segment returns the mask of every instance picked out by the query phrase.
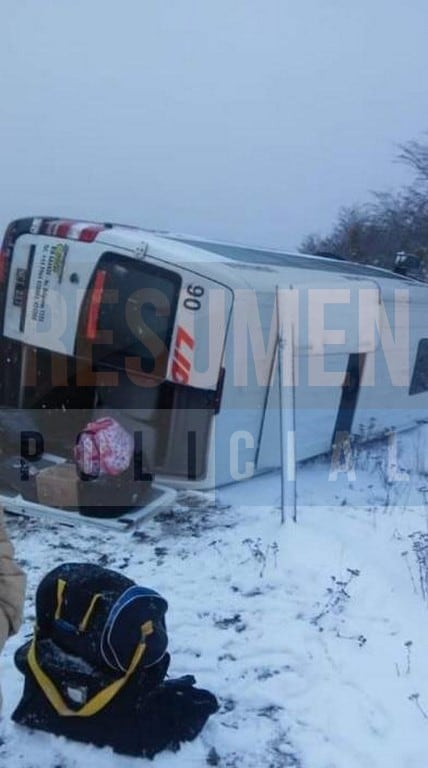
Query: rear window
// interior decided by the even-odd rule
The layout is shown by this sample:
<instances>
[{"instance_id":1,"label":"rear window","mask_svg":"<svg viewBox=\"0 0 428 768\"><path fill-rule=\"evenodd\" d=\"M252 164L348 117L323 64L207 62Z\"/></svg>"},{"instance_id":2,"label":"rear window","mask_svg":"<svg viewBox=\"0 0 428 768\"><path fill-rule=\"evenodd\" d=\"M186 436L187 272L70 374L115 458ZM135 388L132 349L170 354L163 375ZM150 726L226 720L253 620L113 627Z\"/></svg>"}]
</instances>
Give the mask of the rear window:
<instances>
[{"instance_id":1,"label":"rear window","mask_svg":"<svg viewBox=\"0 0 428 768\"><path fill-rule=\"evenodd\" d=\"M123 368L130 367L129 359L133 360L137 371L161 377L165 376L181 281L179 275L171 271L140 261L112 253L106 253L101 257L91 281L81 317L79 337L76 346L83 344L88 355L88 348L94 366Z\"/></svg>"}]
</instances>

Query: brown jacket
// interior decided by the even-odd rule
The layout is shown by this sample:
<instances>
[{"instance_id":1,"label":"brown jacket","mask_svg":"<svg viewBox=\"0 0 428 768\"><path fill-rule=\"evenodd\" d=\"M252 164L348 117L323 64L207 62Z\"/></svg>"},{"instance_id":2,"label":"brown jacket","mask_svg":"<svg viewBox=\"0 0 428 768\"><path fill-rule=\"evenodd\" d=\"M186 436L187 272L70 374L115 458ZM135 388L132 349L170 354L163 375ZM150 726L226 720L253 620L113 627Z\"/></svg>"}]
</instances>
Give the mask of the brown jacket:
<instances>
[{"instance_id":1,"label":"brown jacket","mask_svg":"<svg viewBox=\"0 0 428 768\"><path fill-rule=\"evenodd\" d=\"M2 649L8 637L18 631L21 625L25 593L26 578L22 570L14 559L14 551L6 530L3 511L0 507L0 650ZM0 709L1 707L1 693L0 695Z\"/></svg>"}]
</instances>

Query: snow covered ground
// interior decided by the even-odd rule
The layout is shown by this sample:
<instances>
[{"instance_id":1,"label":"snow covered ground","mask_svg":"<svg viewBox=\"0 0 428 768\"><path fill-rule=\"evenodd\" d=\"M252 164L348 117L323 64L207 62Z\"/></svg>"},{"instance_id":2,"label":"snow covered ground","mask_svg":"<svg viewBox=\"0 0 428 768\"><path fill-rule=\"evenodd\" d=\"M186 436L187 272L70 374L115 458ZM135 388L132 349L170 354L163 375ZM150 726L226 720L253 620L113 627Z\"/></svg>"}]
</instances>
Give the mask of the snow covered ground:
<instances>
[{"instance_id":1,"label":"snow covered ground","mask_svg":"<svg viewBox=\"0 0 428 768\"><path fill-rule=\"evenodd\" d=\"M374 444L358 452L351 471L335 474L326 458L304 464L298 471L298 521L279 524L280 475L270 475L223 489L214 497L207 494L181 494L173 510L144 523L136 534L101 531L83 523L74 528L33 519L7 518L19 560L25 565L29 578L25 623L18 637L10 640L0 660L0 677L5 700L0 730L0 766L10 768L73 768L84 764L95 768L132 768L137 760L18 727L9 718L21 694L22 678L12 663L14 651L31 632L34 618L34 592L44 572L62 561L92 561L120 570L140 583L157 589L169 600L168 625L172 658L171 675L194 673L199 685L215 692L222 706L196 740L174 753L161 753L152 763L157 767L218 765L229 768L426 768L428 735L428 478L420 477L415 469L416 433L400 435L396 446Z\"/></svg>"}]
</instances>

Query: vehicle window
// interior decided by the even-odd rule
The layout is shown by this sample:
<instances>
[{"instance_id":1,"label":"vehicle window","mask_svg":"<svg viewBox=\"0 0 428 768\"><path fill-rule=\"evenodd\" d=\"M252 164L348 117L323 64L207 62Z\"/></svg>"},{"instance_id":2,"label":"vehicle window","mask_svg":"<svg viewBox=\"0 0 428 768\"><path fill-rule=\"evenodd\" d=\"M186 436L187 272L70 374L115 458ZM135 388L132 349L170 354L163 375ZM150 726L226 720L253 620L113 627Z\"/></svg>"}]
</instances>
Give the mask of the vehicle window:
<instances>
[{"instance_id":1,"label":"vehicle window","mask_svg":"<svg viewBox=\"0 0 428 768\"><path fill-rule=\"evenodd\" d=\"M422 339L419 341L412 378L409 391L409 394L412 395L428 391L428 339Z\"/></svg>"},{"instance_id":2,"label":"vehicle window","mask_svg":"<svg viewBox=\"0 0 428 768\"><path fill-rule=\"evenodd\" d=\"M158 376L165 374L170 343L173 330L181 279L175 272L112 253L106 253L100 259L90 285L82 316L79 335L91 344L91 356L94 364L125 368L127 358L134 358L137 370Z\"/></svg>"}]
</instances>

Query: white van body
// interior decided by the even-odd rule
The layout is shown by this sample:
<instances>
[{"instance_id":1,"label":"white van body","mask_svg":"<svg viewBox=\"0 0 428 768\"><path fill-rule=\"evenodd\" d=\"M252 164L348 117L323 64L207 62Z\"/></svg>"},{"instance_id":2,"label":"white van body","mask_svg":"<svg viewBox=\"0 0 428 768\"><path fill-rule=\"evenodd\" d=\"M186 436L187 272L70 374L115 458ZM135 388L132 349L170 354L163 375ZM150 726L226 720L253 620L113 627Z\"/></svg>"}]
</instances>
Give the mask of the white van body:
<instances>
[{"instance_id":1,"label":"white van body","mask_svg":"<svg viewBox=\"0 0 428 768\"><path fill-rule=\"evenodd\" d=\"M178 488L210 489L279 467L281 463L279 413L278 338L293 339L296 440L297 461L329 451L340 435L362 440L412 426L426 417L428 402L428 285L384 270L339 260L242 247L128 227L37 217L13 221L6 232L1 255L1 350L4 373L0 390L0 406L27 414L32 428L40 432L50 453L69 452L74 438L87 421L108 413L138 437L151 472L162 482Z\"/></svg>"}]
</instances>

